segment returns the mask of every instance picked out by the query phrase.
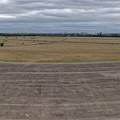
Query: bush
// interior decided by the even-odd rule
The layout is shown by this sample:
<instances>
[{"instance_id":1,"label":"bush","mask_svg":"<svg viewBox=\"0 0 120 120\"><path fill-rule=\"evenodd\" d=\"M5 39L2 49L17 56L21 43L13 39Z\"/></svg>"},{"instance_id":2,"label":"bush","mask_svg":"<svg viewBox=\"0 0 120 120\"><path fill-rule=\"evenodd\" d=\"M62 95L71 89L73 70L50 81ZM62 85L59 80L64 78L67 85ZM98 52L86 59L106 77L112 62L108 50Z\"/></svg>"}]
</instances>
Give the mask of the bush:
<instances>
[{"instance_id":1,"label":"bush","mask_svg":"<svg viewBox=\"0 0 120 120\"><path fill-rule=\"evenodd\" d=\"M4 46L4 43L2 41L1 46Z\"/></svg>"}]
</instances>

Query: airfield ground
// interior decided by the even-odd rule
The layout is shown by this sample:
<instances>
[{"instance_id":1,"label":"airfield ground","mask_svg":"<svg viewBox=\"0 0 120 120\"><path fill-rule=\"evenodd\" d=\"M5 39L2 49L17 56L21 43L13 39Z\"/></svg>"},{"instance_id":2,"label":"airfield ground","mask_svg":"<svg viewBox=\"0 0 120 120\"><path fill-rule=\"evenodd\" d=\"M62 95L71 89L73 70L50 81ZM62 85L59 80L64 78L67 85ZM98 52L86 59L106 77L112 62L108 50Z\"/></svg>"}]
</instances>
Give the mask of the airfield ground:
<instances>
[{"instance_id":1,"label":"airfield ground","mask_svg":"<svg viewBox=\"0 0 120 120\"><path fill-rule=\"evenodd\" d=\"M58 63L50 64L46 63L42 64L20 63L9 63L1 62L0 65L0 120L120 120L120 61L116 62L97 62L91 63L93 62L83 63L62 63L56 64Z\"/></svg>"}]
</instances>

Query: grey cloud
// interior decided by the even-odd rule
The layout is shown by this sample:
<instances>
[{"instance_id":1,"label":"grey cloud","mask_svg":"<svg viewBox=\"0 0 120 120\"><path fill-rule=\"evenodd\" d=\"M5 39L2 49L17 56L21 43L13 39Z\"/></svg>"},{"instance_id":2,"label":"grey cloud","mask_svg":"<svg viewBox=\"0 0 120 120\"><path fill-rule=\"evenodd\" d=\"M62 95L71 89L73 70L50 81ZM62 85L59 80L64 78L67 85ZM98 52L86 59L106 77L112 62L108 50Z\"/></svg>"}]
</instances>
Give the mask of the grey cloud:
<instances>
[{"instance_id":1,"label":"grey cloud","mask_svg":"<svg viewBox=\"0 0 120 120\"><path fill-rule=\"evenodd\" d=\"M114 0L2 0L2 2L0 2L0 25L1 27L0 32L9 31L9 30L15 32L19 31L24 32L28 30L30 27L32 30L32 32L41 32L60 31L67 32L72 31L70 32L78 31L76 32L88 31L90 30L94 32L99 31L111 32L111 30L115 30L113 32L118 30L118 26L120 26L119 20L120 18L120 1L118 0L112 1Z\"/></svg>"}]
</instances>

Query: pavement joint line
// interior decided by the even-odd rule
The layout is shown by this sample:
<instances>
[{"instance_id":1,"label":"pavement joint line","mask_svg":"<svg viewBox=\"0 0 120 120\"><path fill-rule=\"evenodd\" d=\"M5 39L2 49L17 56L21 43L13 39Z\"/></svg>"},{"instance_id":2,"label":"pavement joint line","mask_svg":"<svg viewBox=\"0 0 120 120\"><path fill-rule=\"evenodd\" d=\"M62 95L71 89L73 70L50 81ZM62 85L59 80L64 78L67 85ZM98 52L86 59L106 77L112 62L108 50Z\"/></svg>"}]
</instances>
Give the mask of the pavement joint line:
<instances>
[{"instance_id":1,"label":"pavement joint line","mask_svg":"<svg viewBox=\"0 0 120 120\"><path fill-rule=\"evenodd\" d=\"M80 119L69 119L72 120L96 120L96 118L82 118ZM116 120L120 120L119 118L117 118L107 117L106 120ZM105 120L103 117L98 117L99 120ZM28 120L28 118L26 119L13 119L16 120ZM0 119L1 120L14 120L12 119ZM50 119L48 120L52 120L54 119ZM62 119L60 120L64 120L66 119ZM117 117L116 115L115 117ZM37 118L36 120L38 120ZM40 119L39 118L39 120L40 120Z\"/></svg>"},{"instance_id":2,"label":"pavement joint line","mask_svg":"<svg viewBox=\"0 0 120 120\"><path fill-rule=\"evenodd\" d=\"M14 120L12 119L8 119L2 118L4 119L0 119L1 120ZM29 120L27 119L13 119L16 120Z\"/></svg>"},{"instance_id":3,"label":"pavement joint line","mask_svg":"<svg viewBox=\"0 0 120 120\"><path fill-rule=\"evenodd\" d=\"M86 62L57 62L59 63L55 62L54 63L48 62L38 62L40 63L36 62L7 62L1 61L0 64L23 64L27 65L36 64L45 64L43 65L47 64L45 65L52 64L95 64L108 63L120 63L120 60L115 60L111 61L100 61Z\"/></svg>"},{"instance_id":4,"label":"pavement joint line","mask_svg":"<svg viewBox=\"0 0 120 120\"><path fill-rule=\"evenodd\" d=\"M83 73L81 73L81 76L85 83L88 88L89 89L90 89L83 75ZM95 114L95 111L92 107L92 109L94 112ZM99 120L97 116L96 118L98 120ZM96 104L94 101L93 104ZM94 96L92 97L94 98ZM85 105L87 105L86 103ZM79 71L79 68L78 69ZM79 84L80 86L80 83ZM90 90L90 92L91 92L91 91ZM96 99L94 99L94 100L95 100ZM103 117L104 117L104 116L103 115Z\"/></svg>"},{"instance_id":5,"label":"pavement joint line","mask_svg":"<svg viewBox=\"0 0 120 120\"><path fill-rule=\"evenodd\" d=\"M50 103L52 104L47 103L49 104L45 103L44 106L41 102L41 104L16 104L10 103L12 104L6 104L0 103L0 106L22 106L35 107L42 106L40 107L49 106L54 106L54 104ZM98 104L107 104L120 103L120 101L113 101L109 102L88 102L90 103L86 102L78 104L72 104L68 103L70 104L64 103L66 104L63 103L64 106L71 106L75 105L73 106L84 105L93 105L97 103ZM62 105L57 105L60 106Z\"/></svg>"},{"instance_id":6,"label":"pavement joint line","mask_svg":"<svg viewBox=\"0 0 120 120\"><path fill-rule=\"evenodd\" d=\"M114 70L114 71L92 71L92 72L56 72L56 74L59 74L60 73L60 74L77 74L77 73L103 73L104 72L104 73L109 73L110 72L110 73L119 72L120 70ZM4 73L2 73L2 74L54 74L54 72L4 72ZM1 73L0 74L1 74Z\"/></svg>"},{"instance_id":7,"label":"pavement joint line","mask_svg":"<svg viewBox=\"0 0 120 120\"><path fill-rule=\"evenodd\" d=\"M117 101L115 97L114 98L115 102L113 102L114 106L116 102ZM109 81L108 85L111 87L111 83ZM116 79L116 78L115 77L115 79Z\"/></svg>"},{"instance_id":8,"label":"pavement joint line","mask_svg":"<svg viewBox=\"0 0 120 120\"><path fill-rule=\"evenodd\" d=\"M8 104L1 104L0 102L0 106L19 106L17 107L21 106L22 108L22 106L27 107L42 107L49 106L47 107L52 106L54 106L54 103L53 105L51 104L52 105L48 104L42 104L44 103L38 104L12 104L14 103ZM60 106L62 105L58 105L56 106Z\"/></svg>"},{"instance_id":9,"label":"pavement joint line","mask_svg":"<svg viewBox=\"0 0 120 120\"><path fill-rule=\"evenodd\" d=\"M65 117L66 120L68 120L68 118L66 112L65 107L62 101L63 101L61 92L60 95L60 96L63 109ZM56 78L56 74L54 76L57 81L58 81L57 77ZM58 82L56 83L56 87L58 87L58 83L57 85ZM56 71L54 72L56 73Z\"/></svg>"},{"instance_id":10,"label":"pavement joint line","mask_svg":"<svg viewBox=\"0 0 120 120\"><path fill-rule=\"evenodd\" d=\"M95 102L100 110L104 118L106 119L106 118L102 110L95 97L91 89L90 88L90 87L85 79L84 75L82 73L83 80L85 81L86 85L88 88L95 101Z\"/></svg>"},{"instance_id":11,"label":"pavement joint line","mask_svg":"<svg viewBox=\"0 0 120 120\"><path fill-rule=\"evenodd\" d=\"M3 80L0 80L0 83L5 83L3 82L8 83L9 82L12 86L11 82L16 82L14 83L22 82L47 82L49 81L47 80L42 80L38 79L34 80L33 79L29 80L31 79L25 80L18 79L16 80L17 79L13 80L14 79L5 80L1 79ZM116 84L120 83L120 82L116 82L114 81L112 82L108 82L111 84ZM34 85L36 83L29 84L31 83L27 84L27 83L25 85ZM55 82L57 81L51 80L49 82ZM21 83L17 85L21 85L24 87L23 83L22 85ZM70 86L68 85L63 85L66 86ZM115 78L114 78L115 80L117 79ZM74 84L77 85L79 84ZM82 81L82 80L81 79L81 81ZM41 83L41 84L42 84L43 83ZM14 86L13 85L13 87L14 87ZM19 86L17 86L17 87L18 87ZM26 87L27 86L25 86L25 87Z\"/></svg>"}]
</instances>

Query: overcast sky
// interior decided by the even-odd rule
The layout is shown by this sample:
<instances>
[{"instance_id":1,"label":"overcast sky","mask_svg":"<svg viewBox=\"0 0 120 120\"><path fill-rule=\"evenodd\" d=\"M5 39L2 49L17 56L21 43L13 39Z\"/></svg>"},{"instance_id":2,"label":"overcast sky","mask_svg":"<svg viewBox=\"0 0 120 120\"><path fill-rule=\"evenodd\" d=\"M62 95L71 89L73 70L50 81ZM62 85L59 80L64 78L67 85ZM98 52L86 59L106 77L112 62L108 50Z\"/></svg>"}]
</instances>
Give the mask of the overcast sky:
<instances>
[{"instance_id":1,"label":"overcast sky","mask_svg":"<svg viewBox=\"0 0 120 120\"><path fill-rule=\"evenodd\" d=\"M0 32L38 32L36 33L43 32L88 32L92 33L101 32L120 32L120 0L0 0Z\"/></svg>"}]
</instances>

